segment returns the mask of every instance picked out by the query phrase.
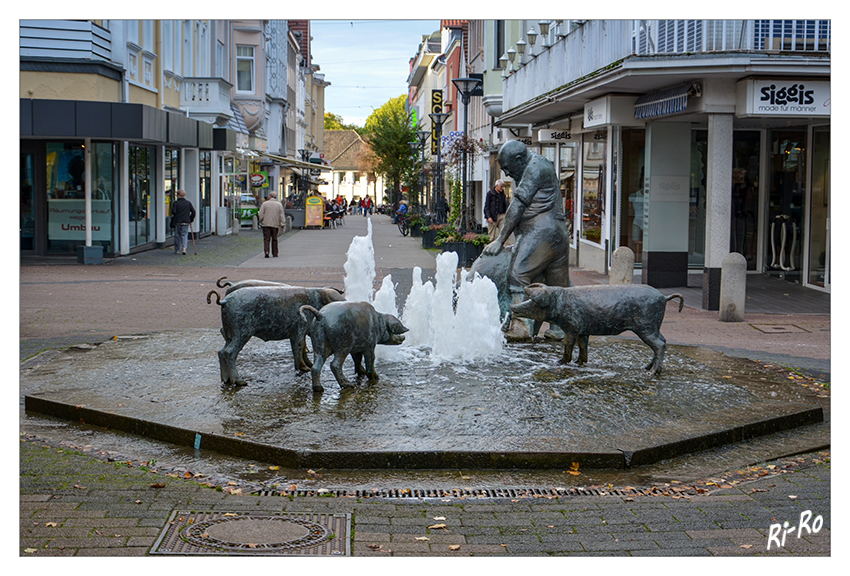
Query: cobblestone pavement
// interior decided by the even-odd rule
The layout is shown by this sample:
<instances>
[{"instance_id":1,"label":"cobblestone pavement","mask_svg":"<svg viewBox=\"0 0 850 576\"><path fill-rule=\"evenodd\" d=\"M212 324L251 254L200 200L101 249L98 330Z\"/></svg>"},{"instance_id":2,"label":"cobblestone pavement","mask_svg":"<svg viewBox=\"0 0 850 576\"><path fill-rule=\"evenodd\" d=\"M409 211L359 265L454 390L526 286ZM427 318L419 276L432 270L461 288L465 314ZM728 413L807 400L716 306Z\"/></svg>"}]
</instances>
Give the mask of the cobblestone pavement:
<instances>
[{"instance_id":1,"label":"cobblestone pavement","mask_svg":"<svg viewBox=\"0 0 850 576\"><path fill-rule=\"evenodd\" d=\"M831 549L831 459L828 450L764 462L694 481L653 483L645 486L595 486L595 495L557 495L528 492L505 498L447 494L429 498L392 498L380 494L351 497L332 492L283 496L252 492L234 482L165 467L152 461L122 460L121 455L20 432L20 556L148 556L174 510L192 509L235 513L282 512L351 514L352 531L335 537L349 538L351 556L373 557L412 556L836 556ZM217 278L278 280L295 284L342 286L344 255L352 236L366 234L365 218L349 215L345 226L334 230L296 230L282 237L280 259L263 259L261 233L245 229L237 236L196 238L198 255L176 256L170 247L111 260L102 266L83 266L57 259L24 262L20 270L20 360L44 351L113 337L167 329L219 327L218 309L204 302ZM680 314L669 312L662 329L669 343L716 347L790 368L788 385L814 386L828 395L830 319L828 315L748 314L746 323L718 323L716 314L688 307ZM432 275L435 252L422 249L418 238L402 238L386 216L372 218L377 267L376 288L386 273L403 284L415 265ZM764 324L794 325L803 331L783 334L762 332L753 326ZM604 282L596 273L576 269L571 273L575 284ZM810 533L797 529L808 510Z\"/></svg>"}]
</instances>

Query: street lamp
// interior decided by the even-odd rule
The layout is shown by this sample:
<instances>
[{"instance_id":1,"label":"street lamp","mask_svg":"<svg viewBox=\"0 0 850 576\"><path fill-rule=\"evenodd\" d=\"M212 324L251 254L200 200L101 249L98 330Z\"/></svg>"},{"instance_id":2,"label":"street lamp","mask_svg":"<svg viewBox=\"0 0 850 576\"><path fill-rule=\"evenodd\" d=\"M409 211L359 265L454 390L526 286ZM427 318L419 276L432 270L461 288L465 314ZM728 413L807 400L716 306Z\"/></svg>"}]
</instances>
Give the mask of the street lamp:
<instances>
[{"instance_id":1,"label":"street lamp","mask_svg":"<svg viewBox=\"0 0 850 576\"><path fill-rule=\"evenodd\" d=\"M510 72L515 72L514 61L517 53L516 49L512 48L509 48L506 53L508 58L510 62Z\"/></svg>"},{"instance_id":2,"label":"street lamp","mask_svg":"<svg viewBox=\"0 0 850 576\"><path fill-rule=\"evenodd\" d=\"M468 105L472 92L481 86L482 82L480 78L456 78L452 80L457 89L460 94L462 102L464 106L464 136L462 156L462 183L464 206L461 219L461 229L465 229L468 224L465 208L469 205L467 175L467 155L468 113Z\"/></svg>"},{"instance_id":3,"label":"street lamp","mask_svg":"<svg viewBox=\"0 0 850 576\"><path fill-rule=\"evenodd\" d=\"M534 28L530 28L527 33L528 40L530 47L530 56L534 56L534 47L537 36L537 33Z\"/></svg>"},{"instance_id":4,"label":"street lamp","mask_svg":"<svg viewBox=\"0 0 850 576\"><path fill-rule=\"evenodd\" d=\"M430 131L425 130L415 131L418 138L418 143L421 150L422 158L422 162L420 170L420 187L418 195L417 193L418 199L417 204L421 206L424 193L424 177L425 153L426 143L431 134Z\"/></svg>"},{"instance_id":5,"label":"street lamp","mask_svg":"<svg viewBox=\"0 0 850 576\"><path fill-rule=\"evenodd\" d=\"M540 29L542 48L548 48L548 38L550 25L550 21L542 20L538 22L538 24Z\"/></svg>"},{"instance_id":6,"label":"street lamp","mask_svg":"<svg viewBox=\"0 0 850 576\"><path fill-rule=\"evenodd\" d=\"M435 211L436 200L442 192L442 171L441 152L442 144L441 140L442 132L442 127L449 115L449 113L431 113L429 116L435 129L434 141L436 141L437 150L436 193L431 204L431 210Z\"/></svg>"}]
</instances>

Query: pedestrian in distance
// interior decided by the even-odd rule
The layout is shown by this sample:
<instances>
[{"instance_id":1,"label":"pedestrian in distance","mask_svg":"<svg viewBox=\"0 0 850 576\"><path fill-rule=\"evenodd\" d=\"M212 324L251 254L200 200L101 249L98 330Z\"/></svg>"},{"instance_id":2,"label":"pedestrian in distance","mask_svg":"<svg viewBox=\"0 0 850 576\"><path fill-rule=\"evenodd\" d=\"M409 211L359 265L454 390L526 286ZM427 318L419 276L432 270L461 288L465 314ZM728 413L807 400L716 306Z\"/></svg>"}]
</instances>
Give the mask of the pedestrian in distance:
<instances>
[{"instance_id":1,"label":"pedestrian in distance","mask_svg":"<svg viewBox=\"0 0 850 576\"><path fill-rule=\"evenodd\" d=\"M272 257L278 257L279 253L278 246L278 236L279 232L285 225L285 215L283 205L277 201L277 197L276 192L271 191L267 200L263 202L258 212L258 219L263 231L263 240L265 257L269 259L270 249Z\"/></svg>"},{"instance_id":2,"label":"pedestrian in distance","mask_svg":"<svg viewBox=\"0 0 850 576\"><path fill-rule=\"evenodd\" d=\"M491 241L495 240L504 225L505 216L508 206L508 202L504 190L504 184L502 180L496 180L493 188L488 192L485 200L484 215L488 224L488 233Z\"/></svg>"},{"instance_id":3,"label":"pedestrian in distance","mask_svg":"<svg viewBox=\"0 0 850 576\"><path fill-rule=\"evenodd\" d=\"M441 193L437 201L435 206L436 218L436 224L446 224L449 211L449 207L444 194Z\"/></svg>"},{"instance_id":4,"label":"pedestrian in distance","mask_svg":"<svg viewBox=\"0 0 850 576\"><path fill-rule=\"evenodd\" d=\"M182 189L177 190L177 200L171 205L171 225L174 230L174 254L180 254L182 249L182 255L187 255L188 233L196 215L195 210L191 202L185 198L186 192Z\"/></svg>"}]
</instances>

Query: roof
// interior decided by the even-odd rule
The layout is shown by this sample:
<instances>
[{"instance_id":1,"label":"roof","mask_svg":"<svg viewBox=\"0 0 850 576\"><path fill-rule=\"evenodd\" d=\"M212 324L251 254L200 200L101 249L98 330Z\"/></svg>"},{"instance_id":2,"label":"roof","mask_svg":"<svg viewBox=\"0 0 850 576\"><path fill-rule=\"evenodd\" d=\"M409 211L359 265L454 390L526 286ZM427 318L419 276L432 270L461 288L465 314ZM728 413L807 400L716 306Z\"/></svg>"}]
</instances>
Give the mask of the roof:
<instances>
[{"instance_id":1,"label":"roof","mask_svg":"<svg viewBox=\"0 0 850 576\"><path fill-rule=\"evenodd\" d=\"M363 148L366 144L358 133L353 130L326 130L324 134L324 150L325 158L335 170L358 170L359 156Z\"/></svg>"}]
</instances>

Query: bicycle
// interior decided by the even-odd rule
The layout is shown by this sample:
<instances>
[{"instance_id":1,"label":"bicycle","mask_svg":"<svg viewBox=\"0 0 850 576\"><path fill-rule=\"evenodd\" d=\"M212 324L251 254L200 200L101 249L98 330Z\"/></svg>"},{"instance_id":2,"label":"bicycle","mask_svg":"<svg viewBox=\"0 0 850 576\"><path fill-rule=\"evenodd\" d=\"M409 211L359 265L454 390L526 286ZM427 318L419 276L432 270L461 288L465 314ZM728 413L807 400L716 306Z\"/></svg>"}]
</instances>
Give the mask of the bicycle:
<instances>
[{"instance_id":1,"label":"bicycle","mask_svg":"<svg viewBox=\"0 0 850 576\"><path fill-rule=\"evenodd\" d=\"M408 236L410 229L408 221L407 216L399 215L397 223L399 230L404 237Z\"/></svg>"}]
</instances>

